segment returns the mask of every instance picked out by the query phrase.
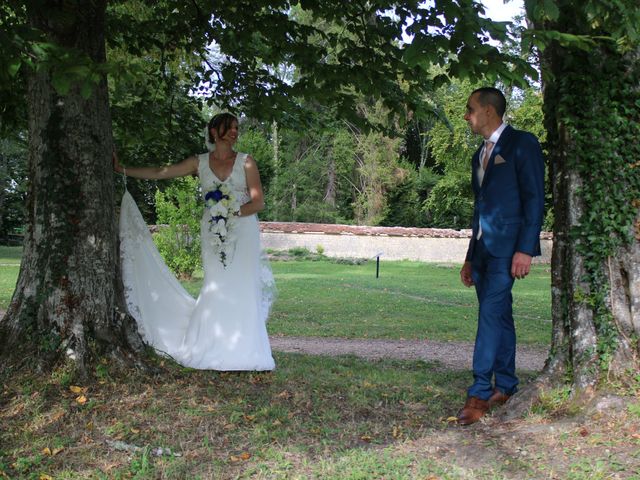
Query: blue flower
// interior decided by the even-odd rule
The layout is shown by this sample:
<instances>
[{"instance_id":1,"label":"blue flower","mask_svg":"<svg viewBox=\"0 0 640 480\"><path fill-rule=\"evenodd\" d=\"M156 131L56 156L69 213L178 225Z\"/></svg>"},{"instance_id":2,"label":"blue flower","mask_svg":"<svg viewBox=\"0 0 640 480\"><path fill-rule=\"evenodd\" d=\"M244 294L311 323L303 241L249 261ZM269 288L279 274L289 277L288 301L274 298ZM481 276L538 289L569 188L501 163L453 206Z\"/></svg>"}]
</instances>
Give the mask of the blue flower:
<instances>
[{"instance_id":1,"label":"blue flower","mask_svg":"<svg viewBox=\"0 0 640 480\"><path fill-rule=\"evenodd\" d=\"M219 189L218 189L207 192L205 196L205 201L207 201L211 199L215 201L215 202L219 202L221 200L226 197L229 198Z\"/></svg>"}]
</instances>

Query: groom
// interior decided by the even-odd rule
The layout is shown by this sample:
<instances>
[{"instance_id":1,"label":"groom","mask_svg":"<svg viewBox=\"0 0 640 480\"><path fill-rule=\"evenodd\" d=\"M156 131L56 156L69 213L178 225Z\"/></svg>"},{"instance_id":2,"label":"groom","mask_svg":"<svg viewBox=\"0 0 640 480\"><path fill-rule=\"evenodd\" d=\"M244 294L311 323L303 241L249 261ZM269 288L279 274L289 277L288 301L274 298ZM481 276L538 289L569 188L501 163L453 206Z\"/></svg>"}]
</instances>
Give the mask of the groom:
<instances>
[{"instance_id":1,"label":"groom","mask_svg":"<svg viewBox=\"0 0 640 480\"><path fill-rule=\"evenodd\" d=\"M517 391L518 380L515 373L516 338L512 309L512 287L515 279L522 279L529 273L532 257L540 254L539 236L543 217L544 197L544 166L541 148L534 134L517 130L503 123L502 119L506 109L506 100L501 91L485 86L476 90L469 96L464 117L473 133L483 136L484 142L472 157L472 186L475 198L471 238L465 262L460 273L462 283L469 288L474 284L479 304L478 325L473 358L473 384L468 390L466 403L457 416L458 425L469 425L479 420L491 407L505 403Z\"/></svg>"}]
</instances>

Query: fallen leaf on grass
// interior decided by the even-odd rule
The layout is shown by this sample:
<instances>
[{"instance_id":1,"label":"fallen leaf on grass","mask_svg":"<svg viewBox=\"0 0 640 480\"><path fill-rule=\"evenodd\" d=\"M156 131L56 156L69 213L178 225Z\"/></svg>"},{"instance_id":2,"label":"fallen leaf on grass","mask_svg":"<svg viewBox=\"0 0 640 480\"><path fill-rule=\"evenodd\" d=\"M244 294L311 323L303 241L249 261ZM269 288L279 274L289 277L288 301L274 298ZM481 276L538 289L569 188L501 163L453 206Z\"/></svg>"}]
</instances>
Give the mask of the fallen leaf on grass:
<instances>
[{"instance_id":1,"label":"fallen leaf on grass","mask_svg":"<svg viewBox=\"0 0 640 480\"><path fill-rule=\"evenodd\" d=\"M257 375L253 375L250 377L250 381L253 385L257 385L263 383L269 383L271 379L270 380L270 376L259 374Z\"/></svg>"},{"instance_id":2,"label":"fallen leaf on grass","mask_svg":"<svg viewBox=\"0 0 640 480\"><path fill-rule=\"evenodd\" d=\"M53 480L53 477L50 476L45 474L40 474L39 479L40 480Z\"/></svg>"},{"instance_id":3,"label":"fallen leaf on grass","mask_svg":"<svg viewBox=\"0 0 640 480\"><path fill-rule=\"evenodd\" d=\"M43 454L47 456L54 456L58 454L64 450L64 447L54 448L53 450L48 447L45 447L42 451Z\"/></svg>"},{"instance_id":4,"label":"fallen leaf on grass","mask_svg":"<svg viewBox=\"0 0 640 480\"><path fill-rule=\"evenodd\" d=\"M242 452L239 456L231 455L230 456L230 461L236 463L241 461L245 461L251 458L251 454L247 452Z\"/></svg>"},{"instance_id":5,"label":"fallen leaf on grass","mask_svg":"<svg viewBox=\"0 0 640 480\"><path fill-rule=\"evenodd\" d=\"M65 411L61 410L52 415L51 420L53 422L55 422L62 418L66 413Z\"/></svg>"},{"instance_id":6,"label":"fallen leaf on grass","mask_svg":"<svg viewBox=\"0 0 640 480\"><path fill-rule=\"evenodd\" d=\"M579 433L583 437L585 437L589 435L589 431L585 428L582 428Z\"/></svg>"},{"instance_id":7,"label":"fallen leaf on grass","mask_svg":"<svg viewBox=\"0 0 640 480\"><path fill-rule=\"evenodd\" d=\"M367 443L370 443L372 439L372 437L368 435L363 435L359 438L363 441Z\"/></svg>"},{"instance_id":8,"label":"fallen leaf on grass","mask_svg":"<svg viewBox=\"0 0 640 480\"><path fill-rule=\"evenodd\" d=\"M79 395L75 400L78 404L83 405L88 401L87 397L83 395Z\"/></svg>"},{"instance_id":9,"label":"fallen leaf on grass","mask_svg":"<svg viewBox=\"0 0 640 480\"><path fill-rule=\"evenodd\" d=\"M459 419L458 418L454 416L451 416L446 419L447 422L455 422Z\"/></svg>"},{"instance_id":10,"label":"fallen leaf on grass","mask_svg":"<svg viewBox=\"0 0 640 480\"><path fill-rule=\"evenodd\" d=\"M276 397L278 398L289 399L293 397L293 394L287 390L283 390L283 391L277 394Z\"/></svg>"},{"instance_id":11,"label":"fallen leaf on grass","mask_svg":"<svg viewBox=\"0 0 640 480\"><path fill-rule=\"evenodd\" d=\"M84 387L76 386L73 385L69 387L69 390L73 393L78 394L82 393L86 393L87 389L87 387Z\"/></svg>"}]
</instances>

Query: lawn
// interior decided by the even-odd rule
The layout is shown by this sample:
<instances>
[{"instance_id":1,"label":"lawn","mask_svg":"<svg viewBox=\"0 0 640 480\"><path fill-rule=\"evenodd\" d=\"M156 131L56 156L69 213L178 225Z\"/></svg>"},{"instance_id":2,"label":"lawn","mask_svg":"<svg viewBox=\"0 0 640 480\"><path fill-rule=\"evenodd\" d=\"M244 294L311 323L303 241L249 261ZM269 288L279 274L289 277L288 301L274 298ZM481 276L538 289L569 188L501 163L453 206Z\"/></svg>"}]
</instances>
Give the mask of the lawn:
<instances>
[{"instance_id":1,"label":"lawn","mask_svg":"<svg viewBox=\"0 0 640 480\"><path fill-rule=\"evenodd\" d=\"M22 247L14 247L0 246L0 310L5 310L8 306L15 287L18 275L22 251Z\"/></svg>"},{"instance_id":2,"label":"lawn","mask_svg":"<svg viewBox=\"0 0 640 480\"><path fill-rule=\"evenodd\" d=\"M382 262L378 279L374 261L358 264L337 263L328 259L314 261L304 260L273 261L272 265L278 289L278 296L273 308L268 328L270 334L277 335L358 338L423 339L446 341L472 341L475 335L477 306L474 290L463 287L460 282L458 265L443 265L404 261ZM514 314L519 343L546 346L550 341L551 324L550 303L550 274L548 265L536 265L526 280L516 282L514 290ZM20 250L14 247L0 247L0 309L6 309L17 280ZM186 289L195 297L203 281L196 275L195 280L183 282Z\"/></svg>"},{"instance_id":3,"label":"lawn","mask_svg":"<svg viewBox=\"0 0 640 480\"><path fill-rule=\"evenodd\" d=\"M148 362L160 371L151 375L104 358L94 367L95 382L81 384L64 364L45 374L3 365L0 374L0 479L317 479L321 480L564 478L573 479L640 477L640 387L627 387L628 406L614 413L570 417L571 403L563 390L549 392L525 418L506 424L480 423L464 429L450 421L464 400L470 374L465 371L446 371L436 362L382 360L368 361L352 356L322 357L274 352L277 370L267 373L232 373L190 370L148 353ZM386 338L473 339L475 304L474 293L459 284L458 266L421 264L416 262L383 262L379 278L375 278L375 264L348 265L326 260L273 261L279 293L269 325L270 334ZM521 343L548 345L549 332L549 272L546 266L536 266L527 281L517 282L515 312ZM7 305L17 277L20 251L0 248L0 305ZM184 285L195 295L202 280L196 279ZM533 380L535 372L519 372L523 385Z\"/></svg>"},{"instance_id":4,"label":"lawn","mask_svg":"<svg viewBox=\"0 0 640 480\"><path fill-rule=\"evenodd\" d=\"M371 261L362 265L345 265L324 261L314 262L272 262L280 295L274 307L269 329L272 334L345 337L358 338L426 339L446 341L471 341L475 337L477 304L474 290L465 288L459 280L459 265L440 265L415 262L385 262L381 263L379 279L375 277L375 262ZM514 311L519 341L524 344L548 345L551 331L550 298L550 280L548 266L536 266L527 281L516 283Z\"/></svg>"},{"instance_id":5,"label":"lawn","mask_svg":"<svg viewBox=\"0 0 640 480\"><path fill-rule=\"evenodd\" d=\"M316 479L320 480L419 479L573 479L638 478L640 471L640 404L637 389L624 409L607 415L567 416L567 397L550 391L545 402L521 420L504 424L479 424L466 428L456 426L450 419L461 405L469 378L468 372L444 371L435 364L405 361L366 361L352 356L320 357L275 352L276 370L270 373L229 373L189 370L155 357L149 360L163 370L158 375L146 375L134 369L123 369L105 359L95 368L96 381L87 385L77 382L63 366L49 375L3 369L0 373L0 478L23 479ZM524 384L532 380L533 372L520 372Z\"/></svg>"}]
</instances>

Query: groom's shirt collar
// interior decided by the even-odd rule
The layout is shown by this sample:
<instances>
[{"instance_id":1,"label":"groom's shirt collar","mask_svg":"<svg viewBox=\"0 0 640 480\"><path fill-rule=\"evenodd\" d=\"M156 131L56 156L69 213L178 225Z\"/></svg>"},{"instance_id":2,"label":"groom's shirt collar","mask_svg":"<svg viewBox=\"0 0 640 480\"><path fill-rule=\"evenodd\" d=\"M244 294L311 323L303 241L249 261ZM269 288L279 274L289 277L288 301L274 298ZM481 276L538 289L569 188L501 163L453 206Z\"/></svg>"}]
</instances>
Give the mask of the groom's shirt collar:
<instances>
[{"instance_id":1,"label":"groom's shirt collar","mask_svg":"<svg viewBox=\"0 0 640 480\"><path fill-rule=\"evenodd\" d=\"M502 123L491 135L490 137L485 139L485 141L489 141L493 143L495 145L498 141L500 136L506 127L507 125L506 123Z\"/></svg>"}]
</instances>

